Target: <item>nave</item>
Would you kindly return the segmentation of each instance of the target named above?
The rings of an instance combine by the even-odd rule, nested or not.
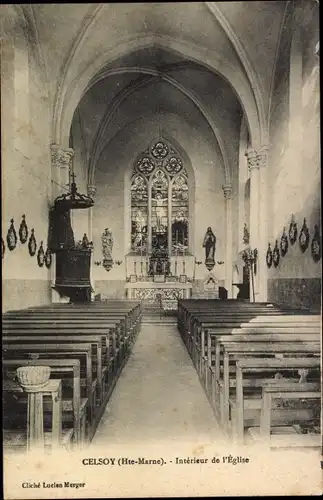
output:
[[[49,451],[57,448],[82,449],[90,444],[104,446],[133,442],[186,441],[220,444],[221,439],[240,445],[259,444],[267,449],[319,449],[321,445],[320,430],[320,316],[305,310],[284,309],[275,304],[230,300],[178,300],[177,318],[163,316],[147,318],[143,312],[143,304],[130,301],[114,301],[56,305],[9,312],[3,314],[4,411],[5,451],[42,448]]]
[[[85,498],[98,496],[97,478],[102,479],[103,495],[133,497],[151,472],[152,487],[147,497],[158,495],[157,482],[170,484],[159,496],[211,495],[215,488],[224,497],[232,486],[242,496],[252,478],[253,494],[260,495],[268,483],[277,493],[300,494],[302,479],[306,493],[318,490],[309,475],[321,472],[323,446],[321,294],[322,276],[320,105],[320,33],[318,0],[277,1],[6,4],[0,10],[2,161],[2,246],[4,455],[13,466],[6,476],[7,498],[38,497],[35,490],[22,489],[22,481],[39,480],[38,460],[31,451],[45,451],[44,461],[52,461],[57,451],[64,469],[70,467],[70,480],[88,481]],[[254,469],[237,466],[235,477],[224,477],[212,465],[195,489],[190,482],[195,476],[186,466],[174,480],[167,478],[170,468],[145,468],[131,479],[118,467],[122,488],[113,469],[75,467],[74,457],[130,456],[129,444],[137,442],[149,459],[152,442],[167,455],[214,456],[222,439],[226,444],[222,454],[255,453]],[[260,460],[260,447],[274,463],[281,451],[283,459],[270,480],[266,460]],[[55,481],[63,480],[56,466],[42,468]],[[147,316],[148,307],[160,307],[159,317],[152,321]],[[295,463],[285,457],[296,454]],[[20,465],[29,462],[26,473]],[[52,499],[61,496],[49,490]]]
[[[4,454],[11,487],[24,480],[25,472],[15,465],[22,462],[8,452],[37,451],[37,460],[32,452],[22,457],[29,468],[28,476],[32,482],[39,477],[39,451],[44,450],[50,481],[76,480],[87,487],[78,490],[82,498],[90,498],[91,492],[114,497],[137,495],[151,497],[162,491],[166,496],[227,494],[285,493],[292,488],[306,493],[310,481],[312,491],[320,491],[318,465],[320,443],[318,415],[314,410],[319,399],[319,355],[320,317],[305,311],[282,310],[279,306],[235,301],[183,300],[178,303],[177,317],[147,318],[142,304],[129,301],[111,301],[88,304],[62,304],[5,313],[3,317],[4,398],[14,395],[5,406]],[[232,411],[235,400],[237,373],[243,361],[258,372],[255,378],[247,370],[243,374],[243,442],[232,432],[237,424]],[[278,388],[281,400],[293,396],[296,405],[277,409],[274,428],[260,409],[264,403],[265,387],[274,394]],[[113,467],[111,460],[137,460],[139,467]],[[50,367],[49,381],[35,385],[35,378],[44,376],[45,366]],[[262,447],[244,445],[259,444],[255,438],[260,423]],[[230,352],[229,371],[224,360]],[[266,413],[275,409],[267,402]],[[97,459],[108,462],[99,468]],[[99,364],[100,339],[102,360]],[[299,405],[308,398],[309,405]],[[253,414],[248,407],[251,399]],[[162,457],[165,467],[158,464]],[[54,395],[52,405],[47,401]],[[227,402],[231,411],[226,414]],[[277,442],[277,425],[280,429]],[[284,378],[274,376],[284,373]]]
[[[144,446],[153,442],[166,442],[190,441],[206,443],[219,442],[220,434],[212,409],[199,381],[198,377],[191,360],[178,332],[176,324],[148,324],[142,326],[132,353],[116,385],[115,389],[104,413],[95,436],[92,442],[93,446],[106,446],[118,444],[132,444],[139,443]]]

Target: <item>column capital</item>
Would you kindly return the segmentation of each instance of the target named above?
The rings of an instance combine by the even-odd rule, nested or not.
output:
[[[250,170],[257,167],[257,152],[256,150],[252,148],[248,148],[245,153],[245,155],[247,158],[248,169]]]
[[[246,150],[245,155],[247,157],[248,165],[249,170],[250,170],[254,168],[258,168],[267,166],[268,162],[268,147],[269,146],[265,145],[257,149],[250,148]]]
[[[260,167],[266,167],[268,164],[268,146],[266,145],[264,145],[257,150],[257,166]]]
[[[97,189],[95,185],[88,185],[87,188],[87,192],[88,196],[90,196],[93,200],[95,197]]]
[[[71,167],[72,163],[72,159],[74,155],[74,150],[71,148],[63,148],[56,144],[52,144],[51,147],[51,155],[52,165],[58,167],[63,168],[67,168]]]
[[[232,197],[232,185],[230,184],[226,184],[222,186],[223,192],[224,190],[224,195],[225,199],[231,199]]]

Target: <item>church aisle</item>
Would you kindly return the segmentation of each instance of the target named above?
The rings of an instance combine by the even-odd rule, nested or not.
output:
[[[91,446],[101,446],[131,443],[141,444],[164,441],[188,441],[198,443],[210,444],[215,441],[219,442],[219,432],[212,409],[201,386],[196,372],[175,325],[169,324],[143,324],[132,353],[120,377],[97,430]]]

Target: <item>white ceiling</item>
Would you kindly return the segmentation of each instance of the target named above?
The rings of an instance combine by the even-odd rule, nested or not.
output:
[[[233,131],[238,134],[242,112],[240,103],[228,83],[219,76],[197,64],[180,58],[164,50],[151,48],[135,52],[117,60],[105,67],[96,79],[96,83],[85,93],[77,109],[75,118],[82,121],[84,139],[88,153],[91,154],[98,132],[101,127],[102,143],[98,148],[97,155],[99,155],[102,149],[118,132],[140,117],[155,114],[177,114],[193,126],[200,128],[211,143],[215,141],[214,133],[208,122],[208,118],[215,124],[225,138],[231,137],[231,141],[223,139],[227,149],[231,148]],[[108,116],[108,124],[103,129],[104,118]],[[122,73],[113,74],[113,71],[123,68]]]
[[[99,153],[104,145],[131,122],[143,116],[159,113],[180,115],[186,123],[194,123],[214,142],[216,129],[229,157],[234,157],[242,113],[241,99],[254,99],[257,112],[265,124],[267,119],[271,87],[280,30],[286,5],[286,1],[246,1],[242,2],[194,2],[70,4],[23,4],[18,7],[30,24],[37,40],[46,70],[49,93],[53,116],[66,113],[68,130],[73,116],[82,122],[85,144],[89,154],[95,150]],[[241,92],[226,80],[230,71],[240,86]],[[216,70],[209,65],[211,60],[218,61]],[[108,126],[104,128],[104,120],[108,118]],[[101,130],[101,140],[97,135]]]
[[[239,61],[235,48],[211,10],[215,6],[224,18],[226,23],[243,48],[252,66],[255,70],[266,92],[270,83],[282,18],[286,3],[285,1],[253,1],[235,2],[210,2],[210,8],[203,2],[154,3],[82,4],[32,4],[24,7],[33,11],[40,41],[49,73],[49,79],[52,83],[60,74],[76,41],[95,13],[98,15],[92,19],[93,23],[88,28],[85,39],[77,57],[79,69],[111,44],[111,40],[121,40],[135,34],[140,35],[151,33],[166,35],[182,40],[188,40],[202,47],[213,49],[232,62]]]

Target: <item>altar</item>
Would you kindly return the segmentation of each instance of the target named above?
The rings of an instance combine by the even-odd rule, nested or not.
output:
[[[150,303],[158,302],[162,305],[163,309],[177,309],[177,301],[180,299],[186,299],[191,297],[192,293],[192,286],[194,278],[194,272],[195,260],[194,256],[189,254],[180,256],[173,256],[169,258],[167,264],[161,259],[160,265],[154,265],[156,260],[153,256],[142,256],[131,253],[126,256],[126,294],[128,299],[146,301]]]
[[[138,281],[140,282],[126,284],[127,292],[127,298],[134,300],[144,300],[150,302],[155,302],[159,300],[163,302],[169,301],[173,302],[179,299],[186,299],[191,297],[192,283],[168,282],[160,283],[156,282]]]

